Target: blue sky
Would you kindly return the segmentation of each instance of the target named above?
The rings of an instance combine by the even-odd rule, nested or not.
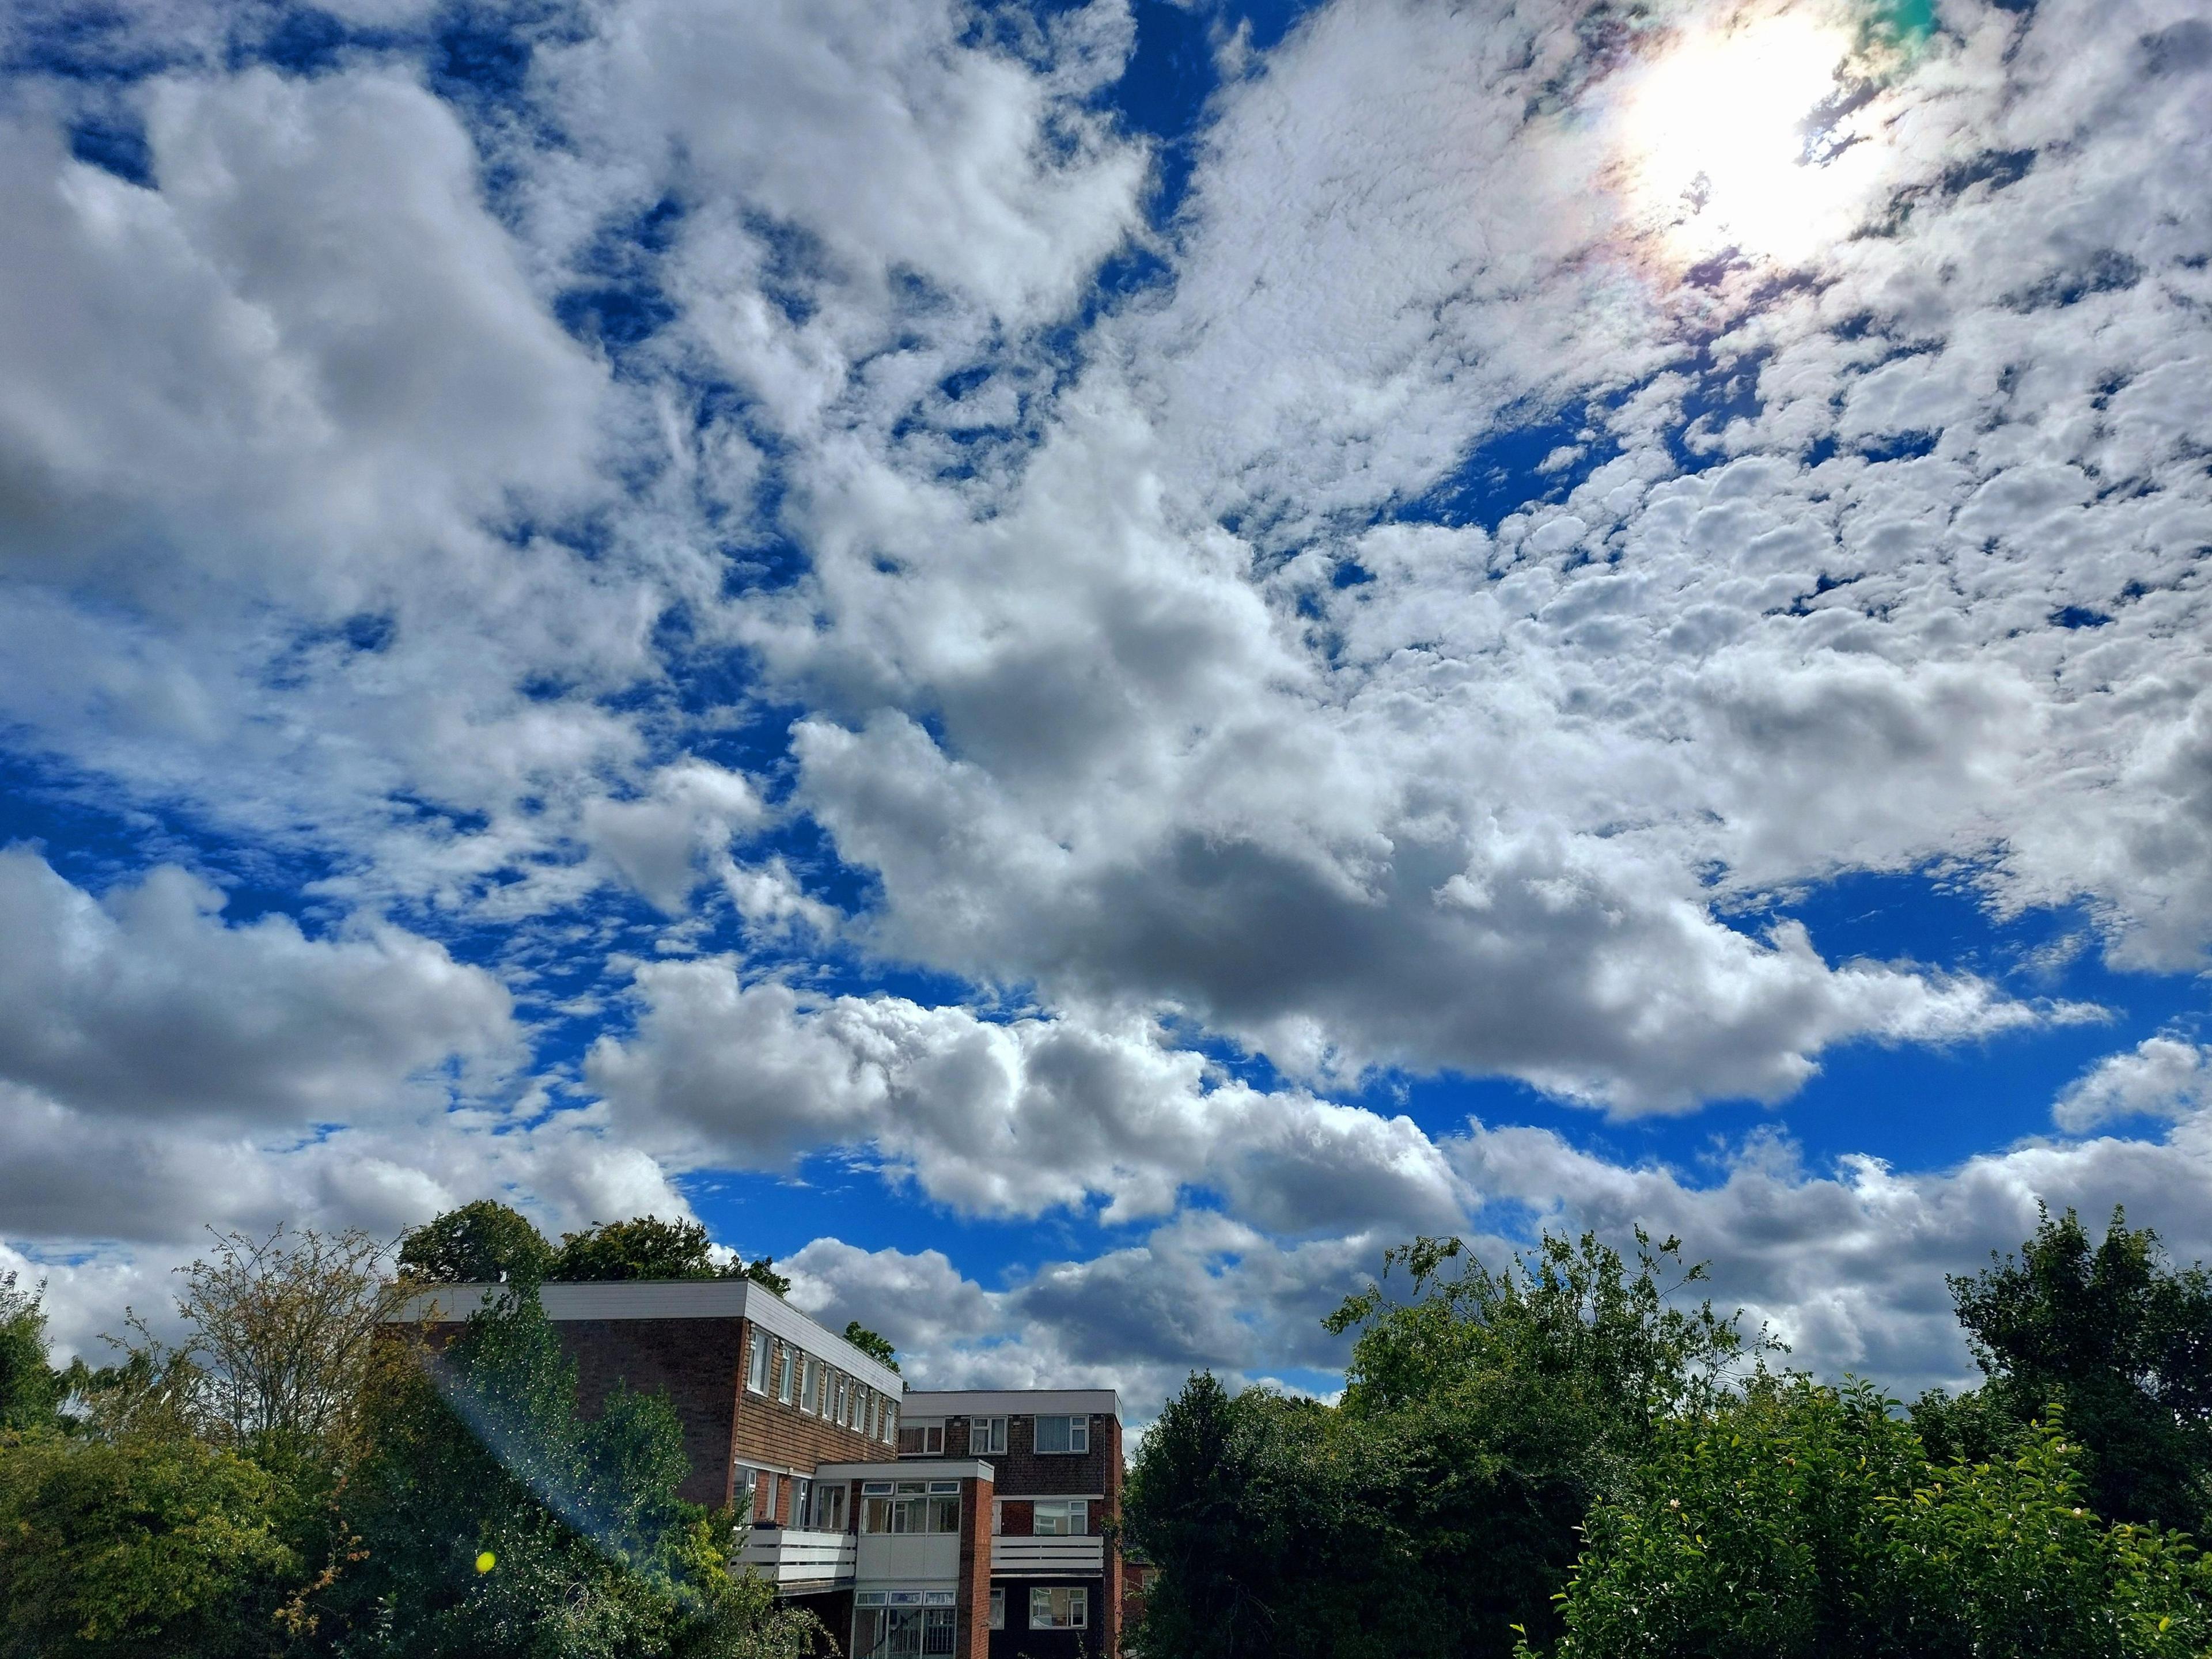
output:
[[[2212,536],[2212,230],[2202,206],[2212,33],[2187,4],[1514,3],[607,4],[144,4],[18,7],[0,30],[0,1267],[40,1277],[70,1345],[152,1306],[207,1226],[403,1228],[454,1203],[499,1195],[556,1231],[641,1212],[696,1214],[728,1246],[785,1263],[804,1306],[886,1330],[924,1382],[1113,1382],[1143,1411],[1194,1367],[1327,1391],[1342,1352],[1318,1320],[1412,1232],[1460,1231],[1494,1257],[1547,1226],[1673,1232],[1808,1365],[1915,1389],[1966,1369],[1941,1282],[2026,1235],[2039,1200],[2154,1224],[2184,1257],[2212,1253],[2212,706],[2202,573]]]

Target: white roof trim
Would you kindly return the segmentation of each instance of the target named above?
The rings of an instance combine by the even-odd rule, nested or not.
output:
[[[909,1459],[898,1462],[826,1462],[817,1466],[814,1478],[817,1480],[894,1480],[919,1481],[968,1479],[995,1480],[994,1466],[987,1461],[963,1459]]]
[[[635,1319],[746,1319],[897,1401],[905,1394],[902,1379],[890,1368],[799,1311],[761,1285],[741,1279],[550,1283],[540,1286],[539,1301],[548,1317],[555,1322]],[[476,1312],[495,1286],[486,1285],[439,1285],[409,1299],[392,1318],[392,1322],[459,1322]]]
[[[1119,1421],[1121,1414],[1117,1391],[1111,1389],[1008,1390],[910,1391],[901,1419],[903,1424],[957,1417],[1011,1415],[1110,1415]]]

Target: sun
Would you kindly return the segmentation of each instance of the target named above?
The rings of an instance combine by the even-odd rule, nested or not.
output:
[[[1686,31],[1624,81],[1616,107],[1616,173],[1636,232],[1660,239],[1673,258],[1686,264],[1728,251],[1790,264],[1801,264],[1848,232],[1865,195],[1869,147],[1838,132],[1835,122],[1848,82],[1852,40],[1844,30],[1811,16],[1786,12],[1711,23]]]

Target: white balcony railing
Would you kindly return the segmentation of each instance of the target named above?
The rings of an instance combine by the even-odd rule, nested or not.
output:
[[[738,1558],[741,1568],[750,1568],[777,1585],[851,1581],[854,1572],[857,1541],[848,1533],[765,1528],[750,1532]]]
[[[1078,1576],[1103,1572],[1103,1540],[1097,1535],[1055,1536],[1024,1536],[1002,1535],[992,1539],[992,1569],[994,1573],[1060,1576]]]

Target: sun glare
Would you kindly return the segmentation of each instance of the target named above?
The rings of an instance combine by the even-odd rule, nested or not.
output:
[[[1850,42],[1840,30],[1804,16],[1784,15],[1691,32],[1648,64],[1627,86],[1621,106],[1620,169],[1632,219],[1639,233],[1659,235],[1674,258],[1692,261],[1731,248],[1747,255],[1798,264],[1848,230],[1850,216],[1863,197],[1869,146],[1843,144],[1811,131],[1815,118],[1839,93]]]

